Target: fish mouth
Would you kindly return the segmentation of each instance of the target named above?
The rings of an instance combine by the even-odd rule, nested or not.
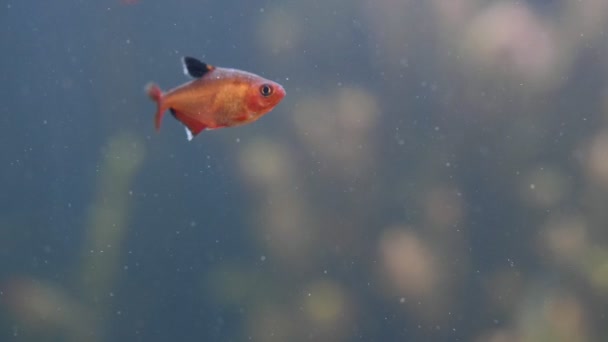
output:
[[[281,99],[285,97],[286,96],[286,92],[284,88],[279,84],[277,84],[275,92],[277,93],[279,98]]]

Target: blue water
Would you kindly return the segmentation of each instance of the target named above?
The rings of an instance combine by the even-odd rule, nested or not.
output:
[[[539,341],[603,341],[607,335],[608,251],[605,206],[608,195],[608,128],[607,124],[608,6],[601,0],[572,4],[567,1],[410,1],[214,2],[98,1],[25,2],[8,0],[0,4],[0,136],[2,187],[0,194],[0,341]],[[218,66],[247,70],[282,84],[288,95],[274,110],[250,125],[204,132],[188,143],[181,124],[166,114],[160,133],[153,128],[154,103],[145,95],[144,85],[153,80],[166,90],[188,81],[179,62],[186,54]]]

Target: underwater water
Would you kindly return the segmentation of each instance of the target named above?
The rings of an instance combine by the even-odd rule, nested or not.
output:
[[[0,150],[2,189],[0,193],[0,341],[593,341],[608,340],[608,25],[607,0],[507,1],[452,0],[404,1],[174,1],[128,0],[31,2],[7,0],[0,4]],[[155,106],[143,89],[152,80],[165,91],[188,81],[180,66],[182,56],[192,56],[213,65],[250,71],[282,85],[288,95],[269,113],[249,125],[205,131],[188,142],[181,123],[166,114],[160,132],[154,130]]]

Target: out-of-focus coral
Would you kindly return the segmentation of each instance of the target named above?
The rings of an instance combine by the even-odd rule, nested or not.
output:
[[[478,342],[522,342],[518,335],[512,331],[505,329],[498,329],[495,330],[484,332],[473,341]]]
[[[143,159],[143,150],[136,138],[124,133],[110,139],[105,149],[99,170],[100,178],[96,201],[92,206],[86,229],[87,236],[80,274],[82,287],[78,296],[64,292],[61,288],[46,283],[42,281],[27,278],[11,279],[7,285],[7,295],[10,299],[10,308],[20,322],[26,324],[34,331],[43,327],[52,335],[57,334],[64,336],[70,341],[98,341],[103,334],[98,323],[107,313],[109,302],[99,298],[109,297],[116,280],[114,276],[119,267],[122,251],[121,246],[128,226],[128,204],[130,200],[129,187],[135,174]]]
[[[518,305],[524,296],[525,284],[523,275],[514,267],[510,267],[497,270],[487,277],[483,283],[484,295],[484,299],[487,304],[488,312],[493,313],[497,316],[507,315],[514,310],[518,309]]]
[[[129,220],[129,205],[131,198],[129,191],[129,187],[143,160],[143,145],[131,135],[123,134],[110,139],[103,151],[103,158],[99,172],[100,176],[97,196],[92,205],[87,228],[87,239],[83,247],[81,279],[87,301],[92,305],[100,305],[99,297],[107,296],[110,292],[115,280],[115,273],[119,270],[122,251],[121,247],[127,231]]]
[[[280,54],[284,59],[287,56],[292,56],[297,53],[302,34],[301,21],[295,20],[294,15],[296,14],[279,7],[271,7],[266,9],[261,9],[260,22],[257,26],[256,36],[260,52],[265,54],[272,55]]]
[[[420,34],[424,23],[413,19],[416,15],[420,15],[420,8],[414,4],[416,2],[409,0],[404,1],[384,0],[377,1],[362,1],[360,11],[366,19],[370,33],[373,37],[372,41],[376,44],[376,54],[381,53],[389,57],[385,61],[388,70],[393,70],[401,66],[402,67],[407,64],[405,56],[412,51],[414,43],[419,39],[424,39],[425,34]]]
[[[477,15],[470,23],[466,30],[464,42],[466,55],[472,64],[471,72],[481,72],[496,77],[515,77],[515,81],[526,85],[530,83],[545,86],[547,82],[555,82],[560,79],[557,75],[560,71],[558,55],[561,51],[557,47],[557,38],[552,26],[533,13],[525,4],[502,1],[488,7]]]
[[[262,303],[254,309],[254,311],[248,314],[247,331],[248,335],[245,339],[250,339],[256,341],[260,341],[279,342],[289,340],[293,338],[298,330],[298,323],[293,316],[293,311],[283,305],[279,304]]]
[[[587,156],[586,168],[588,172],[590,179],[594,181],[594,183],[603,188],[608,188],[608,131],[601,131],[593,137],[589,145]]]
[[[441,231],[445,233],[446,230],[452,230],[461,223],[465,215],[464,207],[465,205],[459,190],[443,185],[438,185],[428,191],[424,199],[424,204],[426,220],[432,227],[436,227]]]
[[[295,171],[294,166],[294,161],[288,149],[275,142],[262,138],[255,141],[247,146],[242,152],[240,161],[245,178],[256,186],[263,187],[269,184],[275,183],[283,185],[292,182]]]
[[[404,229],[394,228],[385,231],[379,242],[379,250],[381,257],[382,263],[394,293],[399,293],[417,298],[423,298],[431,296],[436,290],[437,283],[439,279],[437,265],[433,257],[433,253],[428,245],[413,232]]]
[[[584,305],[576,295],[562,290],[541,290],[540,288],[530,287],[530,291],[519,310],[519,315],[515,329],[518,331],[522,342],[542,341],[547,340],[560,342],[575,341],[594,341],[588,330],[588,324],[589,318],[585,312]]]
[[[453,311],[462,304],[456,295],[462,290],[462,279],[469,271],[470,266],[465,250],[466,246],[459,234],[452,234],[445,229],[433,230],[424,230],[425,235],[409,226],[392,226],[385,229],[379,238],[378,244],[379,264],[377,269],[380,282],[378,288],[384,295],[397,303],[410,314],[416,316],[420,324],[435,326],[449,326],[453,318]],[[448,236],[443,239],[441,235]]]
[[[577,269],[584,265],[586,254],[589,249],[587,234],[587,225],[585,221],[582,217],[575,215],[563,216],[565,215],[556,215],[555,217],[551,217],[545,225],[539,236],[540,250],[547,261],[553,262],[564,267]]]
[[[572,49],[587,45],[595,40],[599,42],[605,42],[605,34],[608,27],[608,2],[601,0],[587,0],[583,3],[579,3],[568,1],[564,1],[564,7],[561,30],[563,35],[563,43],[571,45]]]
[[[570,183],[567,177],[558,169],[554,167],[546,165],[535,165],[522,177],[521,188],[521,195],[523,200],[531,206],[543,208],[550,208],[558,204],[569,194]]]
[[[310,250],[311,236],[317,227],[310,222],[313,217],[309,212],[302,190],[297,187],[298,174],[294,168],[295,161],[287,148],[266,139],[258,139],[245,148],[240,155],[240,162],[245,178],[249,181],[258,189],[259,193],[255,214],[253,220],[257,222],[258,232],[256,236],[271,250],[276,254],[272,256],[288,265],[305,265],[310,259],[312,251]]]
[[[589,259],[588,258],[587,265],[588,277],[593,288],[597,290],[598,294],[600,294],[602,298],[608,298],[608,253],[605,248],[597,247],[593,249]]]
[[[346,341],[348,337],[347,328],[352,322],[353,315],[352,304],[352,299],[346,294],[346,290],[338,283],[327,280],[318,280],[308,286],[302,296],[302,305],[308,328],[303,330],[308,330],[311,335],[320,340],[342,341]]]
[[[440,24],[445,26],[440,30],[440,33],[453,33],[454,31],[458,32],[468,21],[478,5],[478,0],[431,0]]]
[[[479,0],[432,0],[431,2],[435,10],[435,14],[439,20],[438,19],[438,24],[443,26],[439,31],[440,34],[451,34],[456,33],[462,30],[463,26],[467,24],[479,4]]]
[[[235,305],[248,301],[255,301],[256,296],[263,296],[264,292],[259,289],[267,284],[260,280],[258,274],[250,269],[229,264],[222,264],[216,268],[210,271],[204,279],[204,290],[209,293],[213,293],[213,298],[223,305]]]
[[[57,336],[66,341],[99,341],[101,332],[98,323],[99,318],[94,311],[89,309],[59,286],[31,278],[22,277],[11,279],[8,283],[3,284],[4,292],[3,296],[9,308],[18,321],[15,333],[18,339],[21,335],[32,337],[39,336]]]
[[[295,121],[295,128],[298,135],[318,157],[316,158],[320,163],[329,165],[335,173],[348,177],[354,173],[360,174],[373,164],[373,130],[379,119],[379,108],[377,102],[372,94],[360,88],[344,87],[337,90],[327,97],[317,96],[304,99],[297,104],[293,117]]]

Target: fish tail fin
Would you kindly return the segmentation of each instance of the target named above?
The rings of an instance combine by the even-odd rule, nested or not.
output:
[[[162,118],[165,111],[163,107],[163,95],[161,90],[158,85],[153,83],[149,83],[145,88],[147,93],[151,99],[157,103],[157,110],[155,116],[155,127],[158,132],[160,129]]]

